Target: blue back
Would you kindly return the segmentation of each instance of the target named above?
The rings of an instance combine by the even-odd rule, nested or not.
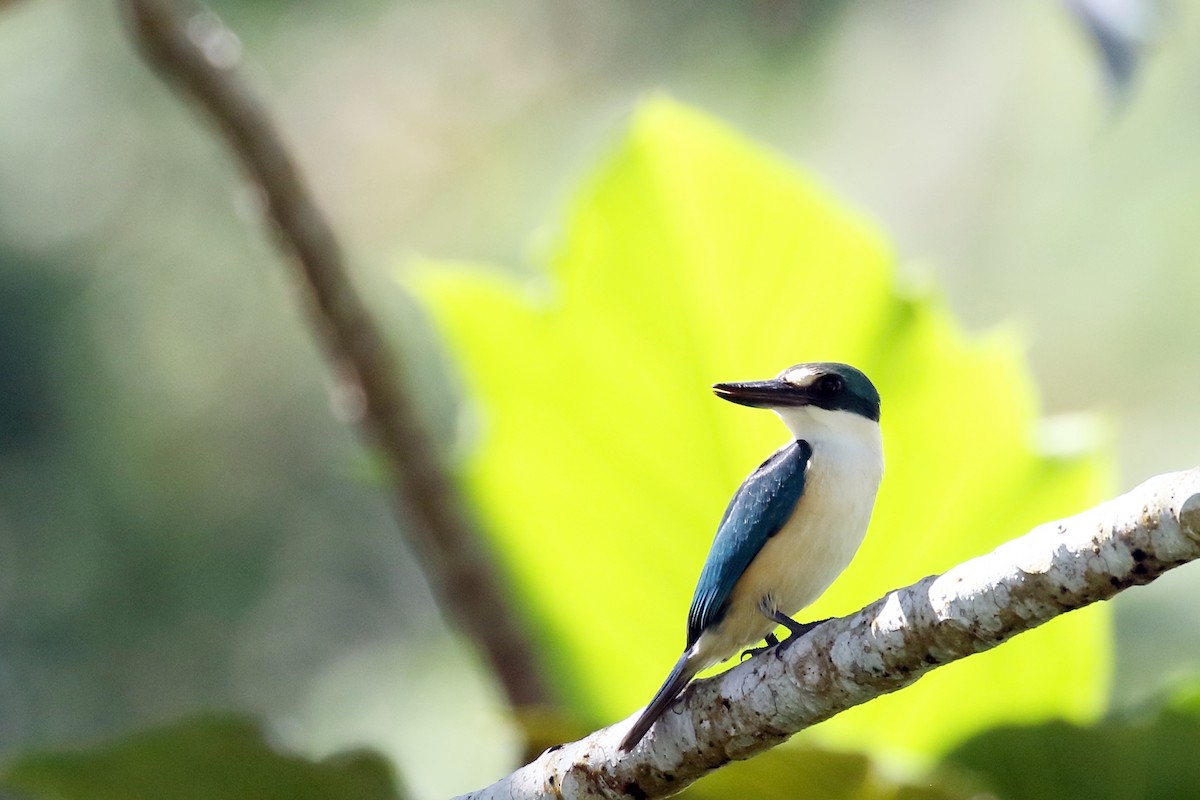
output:
[[[803,492],[807,467],[813,450],[806,441],[798,440],[778,450],[752,473],[740,486],[725,511],[697,585],[689,614],[687,647],[691,647],[705,629],[720,622],[726,611],[729,598],[734,586],[770,537],[779,531],[790,517]]]

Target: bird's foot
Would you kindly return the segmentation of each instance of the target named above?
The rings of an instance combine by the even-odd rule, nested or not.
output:
[[[778,645],[780,640],[772,633],[768,633],[765,637],[766,644],[760,647],[748,648],[741,653],[741,660],[745,660],[748,657],[756,656]]]
[[[783,646],[789,646],[793,643],[798,640],[817,626],[827,621],[832,618],[816,620],[805,623],[801,623],[777,611],[770,615],[772,619],[787,628],[790,632],[786,639],[782,641]]]

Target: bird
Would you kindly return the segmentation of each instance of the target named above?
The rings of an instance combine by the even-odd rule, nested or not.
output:
[[[816,600],[849,564],[864,539],[884,470],[880,426],[880,393],[861,370],[844,363],[814,362],[789,366],[773,379],[715,384],[712,388],[717,397],[745,406],[775,411],[790,432],[792,439],[774,452],[742,482],[726,508],[699,576],[688,616],[686,646],[670,674],[622,740],[620,750],[627,753],[636,746],[696,674],[763,640],[766,646],[745,650],[750,656],[781,645],[773,632],[780,624],[790,630],[784,646],[820,623],[801,624],[791,617]]]

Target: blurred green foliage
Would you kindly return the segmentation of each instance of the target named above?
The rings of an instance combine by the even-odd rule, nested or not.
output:
[[[140,732],[113,743],[84,752],[32,755],[0,771],[0,786],[58,800],[213,800],[220,797],[247,800],[396,800],[399,796],[390,764],[379,755],[363,751],[342,753],[317,762],[281,752],[256,722],[236,716],[207,716],[184,720],[163,728]]]
[[[646,701],[682,646],[687,604],[716,523],[737,482],[785,437],[775,417],[720,403],[706,389],[715,381],[769,376],[794,362],[831,359],[861,365],[881,390],[887,470],[868,540],[850,569],[805,617],[850,613],[885,592],[984,552],[1042,521],[1076,512],[1101,499],[1111,486],[1111,459],[1094,452],[1044,454],[1038,449],[1034,392],[1014,341],[1002,334],[969,342],[936,298],[897,289],[888,249],[875,229],[791,167],[710,119],[669,100],[652,98],[635,114],[628,136],[574,200],[546,273],[517,282],[498,270],[427,265],[417,285],[445,334],[479,418],[478,450],[465,477],[528,613],[538,627],[548,663],[570,706],[600,724],[629,713]],[[1094,717],[1104,707],[1112,661],[1107,608],[1099,606],[1070,614],[993,651],[936,671],[916,685],[839,716],[813,732],[824,741],[889,753],[931,754],[999,721]]]
[[[1093,800],[1189,800],[1200,797],[1200,685],[1194,684],[1167,698],[1162,705],[1116,716],[1098,725],[1080,726],[1057,720],[1034,726],[1005,726],[980,733],[945,755],[944,766],[970,772],[978,782],[1001,797],[1017,800],[1055,800],[1059,798],[1087,798]]]
[[[43,264],[20,255],[0,251],[0,355],[0,453],[27,453],[40,442],[59,433],[62,423],[62,405],[58,391],[53,353],[54,344],[63,326],[64,313],[69,306],[72,293],[65,280],[46,271]]]

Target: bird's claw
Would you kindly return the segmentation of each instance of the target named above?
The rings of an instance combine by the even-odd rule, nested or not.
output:
[[[829,621],[830,618],[816,620],[805,623],[801,623],[776,611],[769,615],[777,622],[785,627],[789,630],[789,634],[782,642],[784,648],[805,636],[809,632],[820,624]]]
[[[745,649],[741,654],[741,660],[758,655],[778,645],[780,640],[772,633],[768,633],[765,638],[765,646]]]

